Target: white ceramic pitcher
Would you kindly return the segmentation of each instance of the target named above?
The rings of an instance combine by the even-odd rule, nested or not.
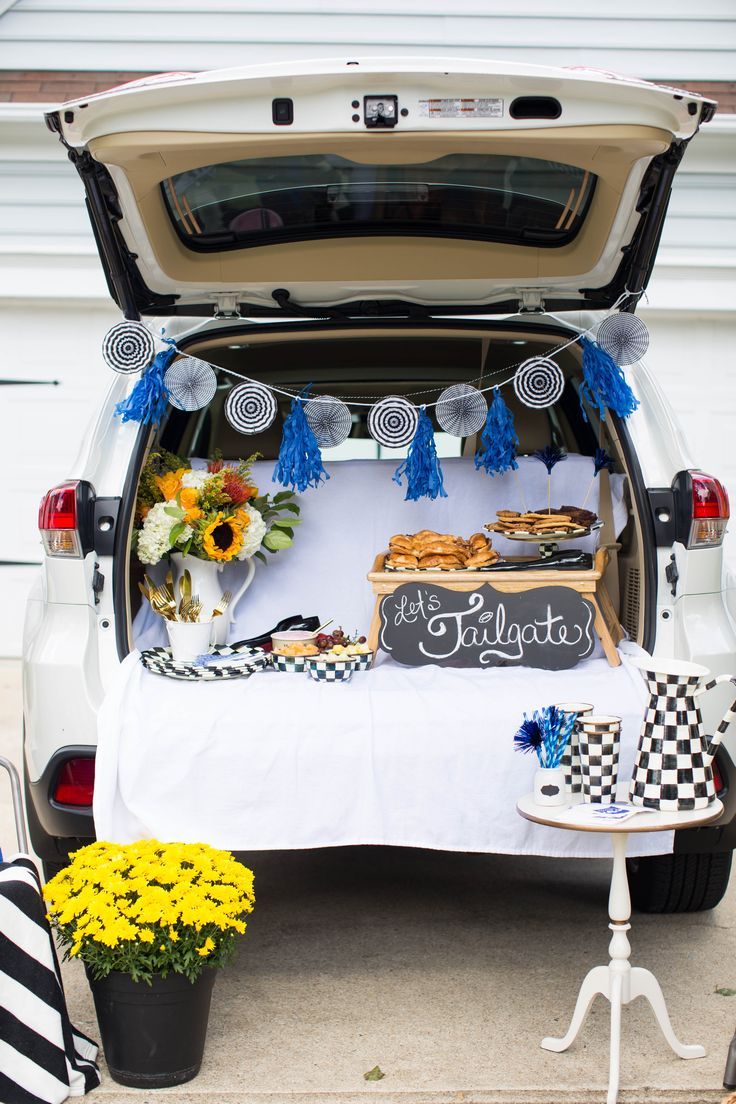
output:
[[[190,572],[192,583],[192,595],[198,595],[203,604],[203,616],[209,618],[212,611],[221,599],[223,591],[221,575],[225,564],[203,559],[177,552],[170,555],[175,576],[175,594],[179,594],[178,583],[185,570]],[[233,625],[235,608],[252,582],[255,572],[255,565],[253,557],[240,562],[245,572],[244,580],[233,596],[226,613],[214,619],[212,640],[213,644],[226,644]]]
[[[720,683],[736,681],[735,677],[723,674],[711,679],[709,669],[700,665],[677,660],[645,656],[630,659],[631,664],[641,670],[651,695],[642,726],[630,789],[630,799],[633,804],[667,811],[703,809],[707,807],[716,797],[711,765],[717,748],[727,728],[736,715],[736,700],[728,709],[712,738],[704,735],[702,717],[696,698]]]

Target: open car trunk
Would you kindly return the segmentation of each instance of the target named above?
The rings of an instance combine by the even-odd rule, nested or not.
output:
[[[566,376],[565,392],[554,406],[541,410],[525,407],[507,387],[503,395],[515,418],[520,472],[491,477],[474,467],[478,439],[449,436],[435,424],[435,437],[450,492],[448,499],[406,504],[403,490],[390,478],[407,450],[386,449],[371,438],[367,426],[368,409],[375,398],[402,394],[418,404],[453,383],[470,381],[482,388],[509,379],[519,362],[569,341],[571,331],[539,322],[482,323],[453,321],[424,327],[412,323],[255,325],[231,327],[184,342],[187,352],[220,367],[216,397],[206,408],[189,414],[171,407],[149,445],[203,461],[220,452],[226,461],[260,454],[254,470],[261,491],[283,489],[270,482],[291,400],[277,393],[278,411],[274,423],[264,433],[249,437],[237,432],[225,418],[225,399],[241,374],[293,393],[312,383],[317,394],[329,394],[353,403],[351,435],[339,448],[322,450],[330,482],[299,496],[304,527],[296,531],[294,546],[257,569],[256,598],[245,596],[238,615],[239,638],[265,634],[280,618],[298,613],[351,620],[345,628],[366,630],[372,596],[365,577],[377,553],[385,551],[392,533],[431,528],[466,536],[495,520],[496,509],[546,509],[546,472],[533,453],[550,445],[559,446],[568,457],[551,475],[552,506],[585,505],[599,513],[604,529],[582,543],[586,550],[605,542],[611,557],[605,581],[622,624],[632,639],[646,647],[650,639],[655,584],[645,571],[648,530],[636,458],[628,447],[626,425],[609,414],[605,422],[578,396],[582,377],[578,344],[555,355]],[[140,629],[147,624],[137,586],[144,569],[132,555],[127,574],[124,626],[129,645],[155,642]],[[593,454],[599,444],[616,460],[615,471],[593,480]],[[500,555],[536,555],[536,545],[513,545],[492,534]],[[342,591],[346,609],[337,608],[336,574],[346,580]],[[293,596],[294,609],[282,604],[285,591]]]

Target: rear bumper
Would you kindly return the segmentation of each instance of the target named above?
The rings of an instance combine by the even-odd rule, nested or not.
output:
[[[92,808],[62,805],[54,800],[53,795],[59,771],[65,761],[71,758],[94,758],[95,748],[88,745],[71,745],[60,749],[54,754],[37,780],[31,782],[24,762],[24,776],[25,798],[29,832],[34,851],[45,862],[57,862],[64,859],[69,851],[96,839]]]

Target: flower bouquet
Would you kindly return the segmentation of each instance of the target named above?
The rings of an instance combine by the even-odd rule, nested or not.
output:
[[[237,936],[246,932],[246,918],[254,908],[253,874],[229,853],[196,843],[164,843],[148,840],[122,845],[98,841],[75,852],[69,864],[43,887],[50,920],[67,957],[83,961],[94,998],[106,1059],[112,1076],[122,1084],[150,1087],[178,1084],[196,1075],[201,1064],[215,970],[232,956]]]
[[[258,454],[227,465],[219,455],[203,469],[194,469],[188,460],[165,451],[157,451],[150,455],[139,482],[133,544],[139,560],[145,565],[156,565],[165,555],[170,557],[180,586],[187,567],[190,571],[193,594],[201,600],[203,609],[214,609],[223,598],[220,576],[226,564],[246,561],[240,582],[233,584],[228,616],[219,618],[213,627],[212,642],[219,645],[226,643],[234,609],[253,579],[255,558],[265,561],[264,551],[274,553],[292,546],[295,527],[300,523],[298,506],[291,491],[261,496],[252,481],[251,467]]]
[[[259,453],[232,465],[226,463],[218,456],[203,469],[194,469],[188,460],[162,450],[151,454],[142,472],[137,498],[134,540],[138,558],[143,564],[154,565],[170,552],[179,552],[220,564],[236,560],[242,561],[256,556],[266,562],[261,547],[272,553],[292,546],[295,526],[299,524],[299,507],[290,491],[260,496],[251,476],[251,467]]]

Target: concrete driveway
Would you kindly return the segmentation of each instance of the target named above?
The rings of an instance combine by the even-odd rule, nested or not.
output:
[[[236,961],[217,979],[204,1066],[198,1078],[185,1087],[152,1093],[121,1088],[107,1077],[92,1098],[114,1102],[166,1100],[168,1104],[297,1104],[351,1104],[372,1099],[380,1104],[557,1104],[604,1100],[607,1081],[608,1004],[599,998],[579,1039],[567,1054],[555,1055],[539,1049],[543,1035],[564,1033],[584,971],[607,960],[607,863],[530,859],[366,847],[302,852],[260,853],[247,858],[256,873],[257,906]],[[714,1104],[725,1096],[721,1084],[727,1048],[736,1023],[736,997],[718,995],[717,988],[736,989],[736,877],[725,901],[714,912],[681,916],[635,916],[631,934],[633,963],[652,968],[662,983],[675,1030],[685,1042],[701,1042],[709,1048],[706,1059],[683,1062],[666,1047],[648,1007],[638,1000],[623,1011],[621,1103]],[[0,664],[0,752],[17,759],[19,752],[19,665]],[[80,1028],[97,1038],[93,1007],[80,965],[64,966],[69,1011]],[[1,792],[0,841],[13,842],[6,789]],[[386,1077],[370,1084],[362,1076],[378,1064]]]

